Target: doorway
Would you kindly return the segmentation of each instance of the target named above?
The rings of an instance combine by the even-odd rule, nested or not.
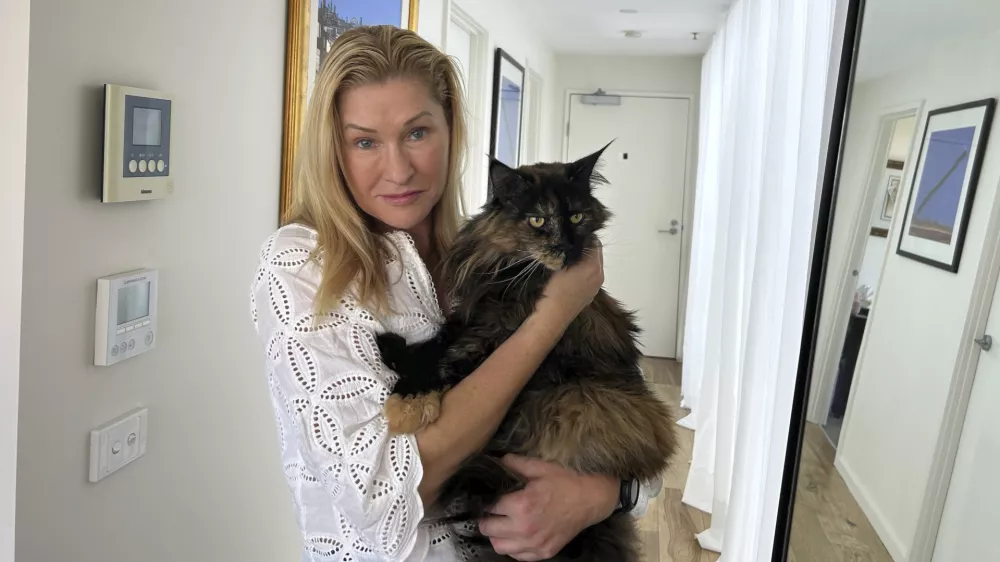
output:
[[[676,358],[679,290],[682,263],[684,202],[688,160],[691,99],[679,96],[631,95],[570,93],[568,103],[566,157],[573,161],[612,143],[604,153],[599,170],[609,181],[594,193],[613,213],[612,221],[602,234],[605,262],[605,288],[629,309],[635,310],[641,330],[640,342],[647,357]]]
[[[994,289],[984,334],[976,340],[979,355],[964,417],[959,435],[949,436],[959,441],[948,485],[933,553],[932,562],[946,562],[972,560],[1000,560],[1000,544],[994,534],[997,528],[997,507],[1000,503],[1000,487],[997,483],[997,476],[1000,472],[1000,409],[996,408],[996,399],[1000,394],[1000,341],[996,339],[1000,335],[1000,282]]]
[[[487,190],[486,181],[487,160],[476,156],[486,153],[485,140],[487,133],[482,125],[489,120],[486,112],[488,49],[489,38],[486,30],[457,4],[452,4],[449,13],[448,25],[445,37],[445,51],[457,64],[463,83],[468,115],[466,120],[469,149],[469,162],[463,169],[463,201],[467,210],[471,212],[485,203]]]
[[[898,204],[898,195],[903,189],[903,177],[916,127],[916,112],[907,113],[884,120],[882,127],[887,134],[880,135],[881,144],[876,147],[873,170],[864,203],[869,207],[861,212],[862,221],[859,226],[864,228],[860,265],[853,268],[851,274],[853,297],[840,353],[836,358],[832,393],[823,429],[834,448],[838,446],[855,370],[870,312],[877,297],[880,277],[889,247],[889,237]]]

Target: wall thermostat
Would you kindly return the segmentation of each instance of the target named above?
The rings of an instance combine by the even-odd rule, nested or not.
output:
[[[108,366],[153,349],[156,343],[158,270],[141,269],[98,279],[95,334],[95,365]]]
[[[105,85],[103,188],[102,201],[106,203],[159,199],[171,195],[173,191],[171,156],[171,131],[172,97],[162,92],[110,84]]]

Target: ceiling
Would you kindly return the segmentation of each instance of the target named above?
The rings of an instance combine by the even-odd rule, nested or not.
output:
[[[918,63],[934,51],[950,43],[966,41],[973,37],[982,36],[1000,29],[1000,0],[876,0],[867,0],[863,22],[856,78],[859,81],[880,77]]]
[[[629,55],[658,54],[680,55],[704,53],[709,47],[712,34],[722,23],[733,0],[505,0],[516,8],[521,18],[529,25],[558,53],[591,53]],[[624,37],[624,30],[634,30],[642,33],[642,37],[635,39]],[[699,40],[692,40],[692,32],[699,32]],[[622,13],[621,10],[635,10],[637,13]]]

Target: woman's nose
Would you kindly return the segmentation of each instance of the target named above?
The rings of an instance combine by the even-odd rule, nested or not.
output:
[[[392,143],[387,148],[387,156],[386,167],[384,175],[387,180],[400,185],[406,185],[409,181],[415,171],[411,163],[409,156],[400,144]]]

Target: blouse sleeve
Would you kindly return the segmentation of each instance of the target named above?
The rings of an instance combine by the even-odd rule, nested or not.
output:
[[[320,547],[329,546],[331,539],[347,549],[353,537],[361,542],[353,548],[367,551],[380,560],[399,561],[407,558],[416,545],[418,526],[423,516],[423,506],[417,490],[423,474],[414,437],[408,435],[390,436],[382,407],[389,394],[391,372],[382,367],[374,335],[382,329],[371,313],[346,300],[335,312],[316,316],[313,307],[321,270],[308,256],[316,243],[308,230],[280,231],[264,244],[251,295],[252,313],[257,332],[266,350],[270,390],[280,426],[283,417],[291,427],[280,427],[286,476],[296,498],[306,541],[321,541]],[[322,525],[319,533],[310,540],[310,520],[324,519],[315,513],[329,513],[340,522]],[[328,536],[335,530],[340,537]]]

